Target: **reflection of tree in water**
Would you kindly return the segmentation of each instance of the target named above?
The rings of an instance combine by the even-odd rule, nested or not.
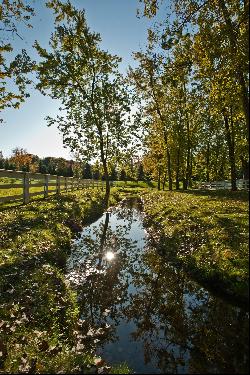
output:
[[[143,257],[143,266],[151,266],[152,273],[139,271],[136,276],[137,284],[141,286],[140,292],[132,297],[129,305],[126,309],[125,315],[136,320],[137,329],[132,335],[135,340],[142,340],[144,344],[145,362],[157,361],[157,365],[163,373],[176,373],[184,371],[188,373],[215,373],[219,372],[232,373],[247,372],[248,364],[247,354],[248,350],[248,314],[237,308],[227,305],[218,299],[211,296],[197,285],[187,280],[183,273],[164,263],[164,260],[154,252],[147,251]]]
[[[121,306],[128,300],[129,272],[129,268],[133,263],[136,246],[136,242],[127,237],[134,219],[135,212],[131,206],[123,210],[113,209],[111,213],[116,215],[117,219],[121,221],[121,224],[116,225],[115,229],[111,229],[110,222],[110,212],[106,212],[104,221],[89,230],[84,232],[84,235],[78,243],[74,255],[74,261],[73,270],[69,273],[68,278],[77,288],[78,297],[81,315],[85,321],[86,330],[91,327],[92,331],[101,327],[103,335],[102,340],[106,333],[106,340],[115,340],[115,326],[119,325],[119,321],[122,317]],[[109,261],[105,258],[108,251],[114,253],[114,259]],[[112,326],[108,323],[112,320]]]
[[[218,372],[241,373],[247,372],[247,349],[248,345],[247,328],[247,314],[241,310],[226,304],[222,301],[210,295],[196,284],[188,280],[183,272],[174,268],[165,262],[155,249],[147,248],[142,251],[133,239],[128,237],[134,220],[141,220],[139,209],[135,214],[134,205],[125,203],[105,215],[104,221],[93,229],[85,232],[74,254],[74,258],[77,263],[69,275],[69,279],[76,285],[82,317],[85,321],[85,333],[92,337],[92,344],[101,344],[116,340],[116,328],[121,321],[133,321],[137,327],[131,335],[134,341],[143,342],[145,363],[152,362],[162,373],[214,373]],[[108,261],[105,256],[108,250],[114,253],[114,260]],[[112,219],[111,215],[115,215],[117,220],[115,229],[111,224]],[[131,284],[135,286],[132,293],[127,289]],[[98,336],[92,332],[102,333]]]

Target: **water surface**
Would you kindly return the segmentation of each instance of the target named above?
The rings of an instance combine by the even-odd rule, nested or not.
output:
[[[183,271],[174,267],[165,260],[151,244],[150,237],[143,225],[143,215],[140,202],[134,199],[124,201],[117,207],[111,209],[98,220],[84,229],[79,240],[75,241],[67,266],[67,278],[76,290],[81,314],[84,345],[98,352],[108,363],[113,364],[126,361],[135,373],[248,373],[248,313],[240,308],[232,305],[215,296],[187,277]]]

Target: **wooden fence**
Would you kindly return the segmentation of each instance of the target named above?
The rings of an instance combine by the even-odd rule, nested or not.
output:
[[[4,177],[21,180],[19,183],[4,183],[0,181],[0,191],[3,189],[14,189],[21,188],[23,193],[14,195],[4,196],[0,196],[0,202],[6,202],[18,200],[22,199],[24,204],[28,203],[31,197],[40,195],[46,198],[51,193],[60,194],[61,191],[66,191],[66,192],[84,188],[95,187],[103,189],[105,183],[102,181],[87,179],[82,179],[71,177],[66,177],[54,175],[46,174],[25,172],[0,169],[0,178]],[[35,191],[31,192],[31,190],[37,190],[37,188],[44,188],[39,191]]]
[[[219,181],[205,182],[201,182],[201,183],[198,187],[198,188],[203,189],[213,189],[211,190],[225,189],[230,190],[231,188],[231,181],[227,180],[223,180],[225,181]],[[236,185],[239,190],[248,190],[249,188],[249,180],[241,179],[237,179],[236,181]]]

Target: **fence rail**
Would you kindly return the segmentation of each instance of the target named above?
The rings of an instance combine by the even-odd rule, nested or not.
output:
[[[203,189],[210,189],[214,190],[223,189],[231,189],[231,181],[227,180],[223,180],[225,181],[219,181],[205,182],[201,182],[198,187],[198,188]],[[249,180],[241,179],[237,179],[236,181],[236,185],[238,189],[242,190],[246,190],[249,189]]]
[[[91,187],[95,187],[103,189],[105,182],[91,179],[82,179],[71,177],[66,177],[54,175],[37,173],[26,172],[7,170],[0,169],[0,178],[4,177],[17,179],[21,180],[20,183],[2,183],[0,180],[0,190],[4,190],[22,188],[22,194],[17,194],[6,196],[0,196],[0,202],[6,202],[18,200],[23,199],[23,203],[25,204],[29,202],[31,197],[41,195],[45,198],[51,193],[60,194],[61,191],[67,191],[65,192]],[[40,191],[35,191],[31,192],[31,188],[38,188],[40,187],[44,189]],[[52,187],[53,189],[48,189]]]

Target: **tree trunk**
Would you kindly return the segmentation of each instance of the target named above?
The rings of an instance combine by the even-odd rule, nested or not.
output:
[[[169,190],[172,191],[172,175],[171,162],[171,158],[170,153],[168,148],[167,151],[167,162],[168,176],[169,186]]]
[[[215,156],[215,179],[216,181],[220,179],[220,168],[219,157],[220,149],[218,143],[216,143]]]
[[[242,72],[239,72],[239,81],[241,86],[242,102],[244,114],[246,122],[246,126],[247,138],[249,144],[249,106],[248,91],[244,76]]]
[[[186,179],[183,175],[183,190],[187,190],[188,186],[188,184]]]
[[[242,172],[242,178],[245,179],[249,179],[249,162],[242,157],[241,156]]]
[[[109,199],[110,193],[110,187],[108,171],[107,166],[106,159],[105,162],[103,164],[104,171],[105,183],[105,192],[104,205],[106,209],[108,206]]]
[[[208,142],[206,152],[206,181],[209,182],[210,176],[209,170],[210,168],[210,142]]]
[[[232,191],[236,191],[237,190],[236,179],[236,172],[235,155],[234,144],[233,133],[232,131],[230,132],[229,118],[228,115],[224,114],[224,122],[226,134],[226,138],[228,147],[229,157],[230,166],[231,174],[231,189]],[[233,125],[231,122],[231,126],[233,127]]]
[[[107,165],[107,160],[104,153],[104,147],[103,140],[101,132],[100,133],[100,145],[101,159],[104,171],[105,183],[105,196],[104,203],[105,207],[109,207],[108,206],[110,191],[109,177]]]
[[[191,148],[190,153],[190,163],[189,174],[189,178],[188,183],[190,188],[192,188],[193,184],[192,183],[192,178],[193,162],[193,153]]]
[[[241,100],[246,123],[247,139],[249,143],[249,102],[248,89],[245,77],[244,76],[244,70],[241,62],[238,58],[238,63],[235,69],[236,77],[238,80],[241,90]],[[225,23],[227,27],[228,35],[230,42],[231,53],[235,56],[239,48],[237,38],[237,33],[235,25],[231,17],[225,2],[224,0],[219,0],[218,4],[224,19]],[[249,10],[245,9],[246,17],[244,21],[248,24],[248,11]]]
[[[162,188],[164,192],[165,188],[167,174],[165,171],[163,181],[163,187]]]
[[[188,113],[187,106],[187,101],[186,86],[184,81],[183,84],[184,104],[185,116],[186,124],[187,144],[187,153],[186,166],[186,170],[184,176],[183,185],[183,189],[186,190],[188,188],[190,180],[190,173],[191,151],[190,132],[190,126]]]
[[[159,191],[160,189],[160,179],[161,175],[160,166],[158,169],[158,184],[157,187]]]
[[[189,123],[187,120],[187,153],[186,170],[186,177],[185,175],[186,184],[187,188],[188,188],[190,180],[190,172],[191,156],[190,140],[189,129]]]
[[[178,146],[177,155],[177,159],[176,174],[176,190],[179,190],[179,178],[180,162],[180,149]]]

